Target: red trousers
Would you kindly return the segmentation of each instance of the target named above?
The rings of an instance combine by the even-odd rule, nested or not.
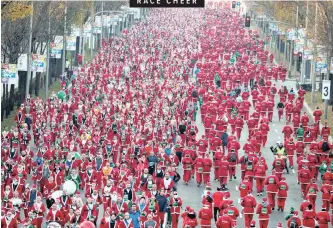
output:
[[[243,181],[245,177],[245,171],[243,170],[241,170],[241,180]]]
[[[315,195],[309,195],[309,200],[312,205],[313,205],[313,208],[315,208],[315,205],[317,196]]]
[[[171,216],[172,222],[171,220],[172,224],[172,228],[178,228],[179,216],[179,214],[171,214]]]
[[[229,178],[231,179],[232,176],[236,174],[236,167],[234,167],[230,166],[229,169]]]
[[[239,140],[241,136],[241,133],[242,129],[238,127],[236,129],[236,136]]]
[[[191,170],[184,170],[183,178],[184,182],[189,182],[191,178]]]
[[[267,135],[262,135],[262,146],[265,147],[267,140]]]
[[[205,185],[209,182],[210,182],[210,173],[203,173],[203,181]]]
[[[227,183],[227,176],[222,177],[224,176],[220,176],[219,179],[221,187],[223,183],[224,184],[226,185]]]
[[[250,227],[250,224],[253,218],[253,214],[244,214],[245,226],[246,228]]]
[[[41,228],[42,226],[43,218],[42,217],[40,218],[35,219],[37,220],[37,228]]]
[[[269,220],[259,220],[259,228],[268,228],[268,226]]]
[[[203,178],[202,179],[203,175],[202,173],[198,173],[196,170],[196,181],[199,185],[200,183],[201,185]]]
[[[271,207],[274,208],[275,208],[275,199],[276,193],[267,193],[268,202]]]
[[[283,210],[284,210],[286,198],[278,198],[277,202],[277,206],[281,208]]]
[[[294,166],[293,157],[293,155],[288,155],[288,158],[290,166]]]
[[[272,111],[268,111],[268,117],[269,121],[272,121],[273,116],[273,112]]]
[[[278,111],[278,115],[279,121],[280,121],[283,115],[283,109],[279,109]]]
[[[218,176],[219,170],[219,168],[218,167],[214,167],[214,179],[218,179],[218,178],[219,174]]]
[[[164,218],[165,212],[158,212],[158,215],[160,219],[160,224],[164,224]]]
[[[258,178],[257,176],[256,181],[256,183],[257,193],[262,192],[264,188],[264,183],[265,179],[263,178]]]

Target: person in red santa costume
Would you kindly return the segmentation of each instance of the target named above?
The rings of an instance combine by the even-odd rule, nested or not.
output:
[[[330,221],[331,223],[330,216],[330,215],[325,208],[322,208],[321,211],[317,212],[315,218],[315,219],[319,226],[319,228],[328,228],[329,226]]]
[[[272,209],[270,205],[267,202],[267,198],[263,198],[263,201],[260,205],[259,203],[256,210],[256,214],[258,214],[259,223],[259,227],[262,228],[268,228],[269,226],[269,222],[270,214],[272,213]]]
[[[328,139],[329,136],[331,131],[330,132],[330,127],[328,127],[328,123],[326,122],[325,121],[324,125],[321,130],[321,137],[324,139]]]
[[[219,228],[231,228],[235,227],[235,225],[230,215],[228,215],[228,210],[224,209],[226,210],[223,210],[223,214],[219,217],[216,223],[216,227]]]
[[[57,205],[55,204],[53,204],[51,208],[47,214],[45,220],[46,218],[47,223],[53,222],[57,222],[62,225],[67,221],[64,221],[64,216],[62,211],[60,210],[59,209]]]
[[[209,204],[205,204],[202,206],[204,207],[199,210],[198,217],[200,220],[200,225],[202,228],[207,227],[211,227],[211,221],[213,218],[213,214]]]
[[[320,121],[322,115],[322,111],[318,108],[320,107],[316,107],[316,108],[313,112],[314,122],[316,122]]]
[[[218,174],[219,178],[220,186],[225,185],[227,184],[227,180],[229,176],[229,169],[230,169],[228,160],[227,159],[225,156],[222,156],[220,161],[218,161],[219,165],[218,170]],[[220,153],[216,153],[215,155],[219,154]]]
[[[198,222],[195,212],[192,208],[188,207],[187,208],[188,210],[184,211],[186,212],[183,212],[182,216],[183,220],[183,224],[182,228],[194,228],[198,226]]]
[[[7,214],[1,219],[1,228],[17,228],[18,226],[17,220],[15,219],[13,214],[11,210],[9,210],[5,213]]]
[[[275,197],[278,191],[278,187],[279,181],[278,177],[275,175],[275,171],[273,170],[271,175],[267,176],[265,180],[266,190],[268,198],[269,205],[270,205],[272,210],[274,210],[275,206]]]
[[[177,228],[178,226],[179,219],[180,213],[180,209],[182,205],[182,201],[180,197],[178,195],[176,191],[170,193],[169,202],[171,217],[171,227],[173,228]]]
[[[193,165],[195,169],[195,177],[198,187],[200,186],[203,180],[203,164],[204,158],[202,158],[201,154],[198,154],[198,157],[194,160]]]
[[[285,203],[288,196],[288,192],[289,188],[288,183],[286,181],[285,177],[282,177],[281,180],[278,185],[277,201],[278,211],[284,211]]]
[[[318,185],[316,183],[316,179],[313,178],[311,181],[311,183],[306,186],[305,194],[304,197],[308,196],[309,200],[314,207],[315,208],[316,201],[317,195],[317,194],[319,191]]]
[[[209,156],[209,154],[206,154],[204,159],[203,157],[203,175],[202,173],[204,185],[206,185],[210,180],[210,175],[211,169],[213,165],[213,163]]]
[[[312,204],[309,204],[305,210],[303,212],[302,219],[303,217],[302,221],[302,225],[305,227],[315,227],[315,219],[316,213],[314,209]]]
[[[171,192],[174,186],[174,182],[173,181],[170,177],[170,173],[168,172],[166,172],[162,182],[161,185],[162,186],[158,186],[160,190],[161,189],[165,189],[167,194]]]
[[[182,159],[183,169],[184,171],[183,176],[183,180],[186,185],[188,184],[188,183],[191,179],[193,163],[193,161],[190,155],[191,154],[186,154],[184,158]]]
[[[241,205],[243,208],[243,209],[242,213],[244,214],[245,226],[245,227],[249,227],[251,222],[253,218],[255,207],[256,209],[257,204],[256,200],[252,194],[250,190],[247,195],[243,197],[241,201]]]
[[[301,169],[300,169],[298,173],[301,186],[302,195],[304,196],[305,194],[307,185],[310,183],[311,177],[311,173],[308,167],[308,165],[303,165]]]

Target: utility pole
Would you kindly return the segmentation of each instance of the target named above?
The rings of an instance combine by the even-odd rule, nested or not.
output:
[[[49,12],[48,17],[49,15],[48,20],[48,33],[47,50],[47,59],[46,72],[45,89],[45,101],[47,100],[48,96],[49,77],[49,72],[50,56],[50,34],[51,36],[50,29],[50,9],[48,9],[48,14]]]
[[[103,37],[103,23],[104,25],[103,21],[104,23],[103,18],[104,13],[101,14],[101,34],[100,47],[102,47],[103,41],[102,43]],[[104,3],[102,0],[102,11],[103,13],[104,7]]]
[[[93,46],[93,42],[94,30],[94,26],[93,26],[95,22],[95,16],[93,16],[93,23],[91,23],[91,30],[90,45],[90,60],[92,60]]]
[[[314,38],[315,46],[315,50],[312,63],[311,72],[312,70],[312,76],[311,78],[312,84],[311,102],[313,105],[314,101],[314,95],[316,87],[316,74],[315,63],[317,56],[317,40],[316,42],[317,36],[317,16],[318,8],[318,4],[316,1],[315,18],[315,40]]]
[[[298,21],[299,11],[298,2],[297,0],[296,11],[296,39],[298,36]],[[294,76],[296,76],[297,66],[297,61],[295,56],[294,58]],[[296,43],[294,40],[294,44]]]
[[[331,50],[327,50],[327,67],[326,80],[329,80],[330,70],[328,70],[328,68],[330,65],[330,64],[332,57],[330,54]],[[327,120],[328,118],[328,105],[329,99],[325,99],[324,106],[324,119]]]
[[[33,20],[33,12],[34,14],[33,0],[31,4],[32,8],[32,13],[30,19],[29,43],[28,48],[28,52],[27,57],[28,55],[27,71],[26,86],[25,97],[26,99],[29,94],[30,84],[31,72],[32,54],[31,50],[32,48],[32,38]]]
[[[65,7],[64,24],[64,28],[63,45],[63,56],[62,73],[66,72],[65,71],[66,63],[66,38],[67,22],[67,1],[65,1]]]
[[[307,43],[308,39],[307,41],[307,36],[305,36],[305,44],[303,50],[302,58],[301,75],[301,83],[303,84],[305,83],[306,71],[306,65],[307,59],[303,58],[305,57],[305,53],[304,48],[307,48]],[[308,28],[308,15],[309,5],[309,1],[307,0],[306,17],[306,19],[305,32]]]

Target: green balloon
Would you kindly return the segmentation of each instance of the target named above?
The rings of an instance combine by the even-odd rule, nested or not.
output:
[[[59,91],[57,95],[58,97],[58,99],[64,100],[66,96],[66,93],[65,92],[61,90],[62,91]]]

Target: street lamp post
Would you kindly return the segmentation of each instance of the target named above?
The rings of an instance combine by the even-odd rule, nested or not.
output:
[[[33,0],[32,2],[32,13],[30,19],[30,24],[29,39],[28,52],[27,57],[28,55],[27,72],[26,85],[25,98],[27,98],[29,94],[30,84],[31,71],[32,55],[31,48],[32,50],[32,37],[33,19],[33,14],[34,10],[33,5]]]

